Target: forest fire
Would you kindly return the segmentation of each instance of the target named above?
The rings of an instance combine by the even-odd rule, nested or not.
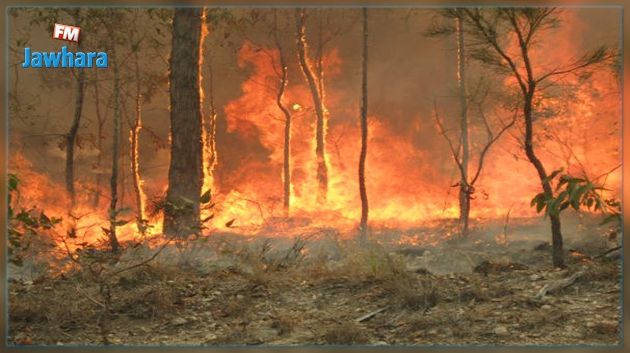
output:
[[[210,228],[217,230],[232,228],[241,233],[253,235],[270,221],[282,218],[283,123],[276,99],[280,54],[277,48],[245,42],[238,51],[238,67],[251,73],[241,85],[241,96],[226,103],[224,107],[227,131],[262,147],[264,158],[242,159],[237,171],[224,180],[216,180],[215,171],[222,166],[217,156],[216,135],[217,114],[213,97],[206,92],[212,78],[199,77],[203,125],[203,192],[210,190],[217,209],[202,211],[202,219],[212,218]],[[292,102],[293,124],[291,128],[291,175],[290,216],[299,219],[305,219],[310,227],[331,227],[350,232],[356,226],[360,213],[356,172],[360,131],[356,120],[349,119],[357,109],[356,103],[332,88],[327,89],[327,122],[324,127],[328,196],[324,202],[318,197],[320,182],[314,172],[317,168],[315,111],[307,81],[297,75],[290,80],[285,93],[285,101]],[[414,136],[419,129],[435,129],[429,118],[416,115],[407,117],[411,127],[404,132],[392,131],[386,122],[392,118],[386,115],[370,115],[369,120],[369,143],[367,189],[371,201],[370,218],[372,226],[405,227],[419,226],[430,220],[456,218],[458,214],[456,195],[451,186],[456,180],[445,177],[454,167],[431,165],[435,152],[415,147]],[[581,77],[568,77],[566,83],[577,87],[569,99],[561,92],[542,97],[536,108],[555,117],[538,123],[542,133],[537,140],[542,158],[551,171],[562,166],[577,174],[586,172],[590,178],[605,175],[610,195],[617,195],[620,182],[620,170],[609,171],[619,163],[618,139],[609,139],[606,130],[617,124],[619,113],[617,80],[610,71],[603,71],[585,82]],[[518,132],[522,127],[518,123],[509,136],[501,139],[488,159],[473,199],[472,218],[502,218],[509,211],[512,217],[529,217],[537,214],[528,204],[538,189],[534,172],[526,162],[519,147]],[[138,136],[143,124],[139,122],[131,131],[132,167],[141,209],[128,213],[139,212],[138,219],[146,219],[150,235],[161,233],[161,215],[147,216],[144,208],[146,198],[140,174]],[[107,216],[90,206],[87,198],[72,211],[71,219],[77,215],[90,214],[78,218],[77,229],[91,224],[98,229],[106,222]],[[334,81],[346,66],[337,49],[332,48],[322,54],[322,75]],[[35,205],[44,205],[49,212],[62,216],[67,213],[61,203],[49,208],[45,192],[36,188],[22,190],[21,198]],[[11,169],[18,173],[27,185],[42,184],[34,181],[48,176],[29,172],[29,164],[20,157],[12,157]],[[536,60],[537,70],[575,57],[576,49],[568,45],[561,51],[551,51],[557,56],[541,56],[546,60]],[[121,239],[133,239],[142,233],[133,221],[121,226]],[[207,64],[204,53],[205,39],[210,31],[205,23],[201,30],[200,68]],[[497,106],[493,118],[502,121],[511,113]],[[472,137],[483,135],[481,127],[472,126]],[[505,85],[512,88],[517,84],[513,78],[506,78]],[[52,189],[61,189],[54,182],[46,181]],[[547,53],[549,48],[542,46],[535,49]],[[570,36],[569,29],[557,35]],[[562,21],[572,21],[569,13]],[[100,232],[96,230],[91,235],[92,240]],[[435,144],[444,143],[436,137]]]
[[[9,120],[8,231],[11,328],[8,339],[16,344],[83,343],[315,344],[536,343],[618,343],[621,206],[621,64],[617,39],[619,11],[615,9],[467,7],[397,9],[359,8],[67,8],[11,8],[15,27],[10,30]],[[50,21],[81,26],[81,38],[67,50],[108,53],[108,68],[29,69],[19,65],[26,42],[44,52],[58,49],[49,32]]]

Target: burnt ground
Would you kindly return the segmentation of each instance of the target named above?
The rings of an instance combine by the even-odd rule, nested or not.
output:
[[[615,245],[604,236],[605,229],[581,222],[567,226],[567,269],[556,269],[551,266],[549,244],[543,240],[545,232],[530,221],[524,220],[515,226],[506,244],[497,244],[492,225],[481,225],[465,240],[446,240],[430,246],[410,244],[408,236],[405,245],[389,242],[362,244],[325,235],[302,242],[287,238],[250,240],[228,235],[200,239],[183,246],[169,246],[153,261],[108,279],[111,304],[107,311],[102,308],[106,297],[100,294],[98,286],[85,270],[48,271],[35,278],[14,274],[9,283],[9,342],[20,345],[102,344],[105,339],[111,344],[159,345],[220,345],[225,344],[272,345],[321,344],[428,345],[433,344],[619,344],[621,262],[614,252],[606,256],[596,257]],[[535,296],[546,284],[556,284],[574,274],[577,280],[567,287],[540,297]],[[145,258],[154,251],[144,246],[128,251],[128,258]],[[422,232],[444,233],[444,228],[433,226],[424,230],[415,230],[413,234],[426,240]]]

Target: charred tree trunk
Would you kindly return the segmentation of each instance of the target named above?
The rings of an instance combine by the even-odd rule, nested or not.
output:
[[[120,84],[119,69],[116,54],[116,44],[113,39],[110,50],[110,60],[113,70],[113,112],[112,163],[110,185],[110,206],[109,210],[110,228],[108,234],[112,251],[119,252],[119,244],[116,231],[117,225],[117,212],[118,190],[118,179],[120,140],[120,123],[121,119],[120,98]],[[108,31],[111,38],[113,35],[113,31]]]
[[[318,192],[317,199],[319,203],[325,203],[327,198],[328,182],[328,174],[325,153],[325,109],[323,99],[323,90],[318,89],[317,79],[314,74],[312,66],[308,57],[305,30],[305,14],[304,9],[296,9],[297,45],[300,66],[307,80],[311,92],[316,113],[316,147],[317,169]]]
[[[460,126],[461,148],[461,177],[459,185],[460,232],[464,237],[468,231],[471,195],[468,174],[469,154],[468,108],[466,82],[465,57],[464,34],[461,16],[455,16],[457,37],[458,61],[458,68],[457,73],[460,104]]]
[[[201,17],[202,13],[200,8],[175,8],[173,23],[172,49],[170,63],[170,93],[171,111],[170,115],[171,131],[171,155],[168,186],[164,211],[164,233],[184,237],[200,231],[200,197],[203,180],[202,141],[202,122],[199,83],[199,70],[201,27]]]
[[[282,112],[284,116],[284,137],[283,160],[283,208],[285,217],[289,217],[290,213],[291,183],[291,170],[290,157],[291,129],[292,117],[290,112],[284,104],[283,101],[284,94],[288,80],[287,79],[287,62],[283,48],[278,35],[277,20],[277,14],[274,10],[274,38],[276,46],[279,52],[280,66],[280,71],[279,84],[276,99],[276,103],[278,107]]]
[[[66,188],[70,201],[70,209],[72,209],[76,202],[76,194],[74,186],[74,151],[76,139],[81,120],[84,97],[85,74],[85,70],[81,69],[77,69],[76,80],[76,92],[74,108],[74,114],[72,123],[68,133],[66,136],[66,159],[65,174]],[[74,16],[75,23],[80,24],[80,9],[77,9]],[[77,51],[82,51],[83,45],[82,46],[83,41],[80,39],[77,45]]]
[[[137,226],[140,233],[144,235],[146,231],[147,219],[145,213],[145,196],[143,188],[143,183],[139,169],[139,136],[142,128],[141,111],[142,98],[141,91],[140,73],[138,53],[138,47],[134,53],[135,65],[136,93],[135,102],[135,117],[134,124],[130,131],[130,154],[132,178],[135,195]]]
[[[361,148],[358,173],[359,181],[359,188],[361,203],[361,218],[359,228],[360,232],[360,236],[363,240],[367,239],[368,231],[367,225],[368,223],[368,203],[367,192],[365,182],[365,166],[367,154],[368,125],[367,118],[368,101],[367,78],[367,71],[368,49],[367,43],[368,37],[367,8],[363,8],[363,42],[362,65],[362,98],[361,115],[360,119],[361,123]]]
[[[104,134],[103,132],[105,120],[101,113],[100,106],[100,97],[98,77],[98,70],[95,70],[94,83],[94,88],[95,106],[97,121],[97,147],[98,151],[96,163],[96,171],[95,190],[93,204],[94,208],[97,208],[100,202],[101,192],[102,166],[102,157]]]

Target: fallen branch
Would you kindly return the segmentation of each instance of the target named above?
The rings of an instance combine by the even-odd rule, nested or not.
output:
[[[561,279],[554,282],[548,283],[532,298],[538,301],[543,299],[547,294],[553,293],[568,287],[575,283],[578,278],[582,276],[585,272],[579,271],[570,276],[566,278]]]
[[[389,307],[385,306],[387,307],[384,307],[369,313],[361,317],[356,319],[355,322],[359,323],[370,319],[376,315],[386,310]]]
[[[605,252],[594,257],[594,259],[602,258],[603,257],[617,250],[621,249],[621,246],[616,246],[618,247],[615,247],[606,251]]]

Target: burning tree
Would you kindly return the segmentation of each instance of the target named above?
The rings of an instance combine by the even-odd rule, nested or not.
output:
[[[472,57],[497,71],[511,76],[516,80],[522,100],[521,107],[525,127],[524,140],[524,151],[529,161],[535,169],[539,177],[545,201],[552,202],[555,198],[551,182],[552,177],[548,174],[543,163],[536,154],[533,141],[536,112],[534,102],[545,88],[552,86],[568,75],[589,69],[614,57],[613,52],[602,46],[576,59],[552,69],[546,69],[534,66],[532,62],[535,43],[544,40],[543,35],[559,24],[558,10],[554,8],[504,8],[492,9],[464,8],[465,21],[470,27],[469,33],[475,41],[475,49],[471,52]],[[549,212],[549,218],[551,224],[553,265],[559,267],[564,267],[563,247],[560,214],[556,212]],[[516,50],[511,50],[509,41],[516,41]]]
[[[202,124],[199,83],[199,73],[202,8],[178,8],[174,11],[172,35],[172,49],[170,63],[170,87],[171,156],[168,181],[168,188],[164,210],[164,224],[163,229],[165,234],[184,236],[197,232],[200,228],[200,197],[203,177],[202,148]]]
[[[363,41],[362,64],[362,100],[360,122],[361,120],[361,148],[358,171],[361,206],[360,235],[364,240],[367,236],[368,232],[368,215],[369,211],[367,193],[365,182],[365,165],[367,154],[368,124],[367,118],[368,100],[367,80],[368,40],[368,19],[367,8],[363,8]]]
[[[305,31],[306,29],[306,17],[304,9],[296,9],[297,47],[300,66],[306,78],[312,95],[316,116],[316,147],[317,165],[318,197],[318,202],[322,203],[326,201],[328,188],[328,168],[326,163],[325,148],[326,118],[327,112],[324,103],[324,93],[321,76],[322,75],[320,63],[320,73],[316,76],[311,61],[308,55],[308,48]]]
[[[290,211],[291,187],[291,150],[290,146],[291,140],[291,126],[292,118],[290,110],[286,106],[283,100],[288,81],[287,76],[288,76],[287,57],[279,36],[277,10],[274,10],[274,20],[273,35],[275,44],[278,51],[279,61],[279,70],[274,66],[276,73],[279,77],[279,81],[276,98],[276,103],[284,116],[284,135],[283,158],[283,206],[285,217],[289,217]]]

